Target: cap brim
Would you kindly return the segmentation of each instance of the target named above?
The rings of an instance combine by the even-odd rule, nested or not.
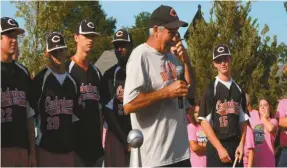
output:
[[[6,32],[13,31],[17,32],[19,34],[24,34],[25,32],[25,30],[18,27],[12,27],[14,28],[10,28],[2,31],[1,34]]]
[[[129,43],[130,41],[131,40],[121,39],[117,39],[110,42],[112,43],[121,42],[125,42]]]
[[[183,27],[187,27],[188,25],[189,24],[185,22],[180,20],[176,20],[176,21],[171,22],[165,25],[163,25],[164,27],[172,29],[175,28]]]
[[[46,52],[49,52],[60,49],[67,48],[67,46],[58,46],[60,47],[56,47],[51,49],[46,49]]]
[[[78,34],[85,35],[91,35],[100,36],[100,33],[96,32],[82,32]]]
[[[231,56],[231,54],[222,54],[214,58],[212,59],[215,60],[220,57],[225,56]]]

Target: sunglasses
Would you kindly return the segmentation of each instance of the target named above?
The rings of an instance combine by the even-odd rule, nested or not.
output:
[[[128,47],[130,43],[126,42],[115,42],[113,43],[115,48],[127,48]]]
[[[223,62],[227,62],[229,60],[230,56],[228,55],[223,55],[225,56],[221,56],[215,59],[214,62],[218,64]]]
[[[66,48],[60,48],[62,49],[57,49],[50,52],[51,55],[55,58],[56,58],[60,57],[62,52],[66,52],[65,53],[67,52]]]
[[[7,32],[1,33],[1,35],[5,35],[10,38],[17,39],[19,35],[20,34],[15,31],[9,31]]]

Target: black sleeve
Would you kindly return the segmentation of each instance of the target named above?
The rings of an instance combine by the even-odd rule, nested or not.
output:
[[[81,104],[81,100],[80,89],[77,85],[76,83],[75,90],[76,88],[74,102],[73,111],[74,115],[80,119],[81,119],[81,115],[83,110],[83,106]]]
[[[213,89],[213,84],[210,84],[210,85],[206,90],[203,95],[203,96],[201,100],[199,113],[198,118],[202,120],[209,120],[210,122],[211,117],[211,113],[213,109],[212,109],[214,105],[213,102],[214,95],[213,91],[214,90],[210,88],[212,87]]]
[[[242,98],[241,103],[242,109],[244,112],[245,113],[249,116],[250,116],[248,112],[247,111],[247,107],[246,96],[244,91],[242,91],[241,96],[241,100]]]
[[[31,89],[29,98],[30,100],[29,102],[31,107],[32,107],[35,112],[35,117],[37,117],[39,113],[38,104],[38,102],[41,96],[42,92],[43,79],[44,75],[43,72],[41,72],[37,74],[31,81],[30,89]]]
[[[99,89],[101,100],[102,105],[104,106],[110,101],[112,97],[112,93],[110,91],[110,86],[109,81],[108,74],[105,73],[103,77],[102,77],[100,89]]]

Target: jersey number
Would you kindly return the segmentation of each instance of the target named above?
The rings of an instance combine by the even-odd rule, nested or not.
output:
[[[5,109],[1,109],[1,123],[7,122],[11,122],[12,120],[12,109],[11,108],[7,108]]]
[[[221,116],[220,118],[219,116],[220,127],[227,127],[228,123],[228,117],[226,116]]]
[[[58,116],[54,116],[56,117],[48,117],[47,120],[47,130],[49,130],[58,129],[59,127],[59,123],[60,121]]]

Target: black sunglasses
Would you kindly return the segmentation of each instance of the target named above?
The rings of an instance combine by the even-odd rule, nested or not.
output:
[[[218,64],[224,62],[226,62],[229,58],[231,56],[227,55],[223,55],[225,56],[221,56],[215,59],[214,62]]]
[[[62,49],[57,49],[50,52],[50,53],[54,58],[58,58],[59,57],[61,52],[67,51],[66,48],[60,48]]]

